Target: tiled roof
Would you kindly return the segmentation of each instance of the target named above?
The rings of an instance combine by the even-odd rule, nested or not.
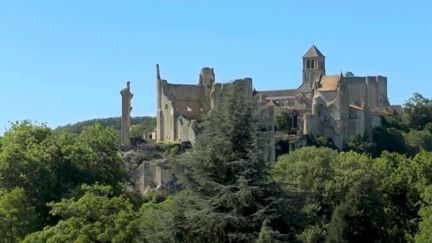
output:
[[[313,45],[304,55],[303,57],[324,57],[324,55],[319,51],[315,45]]]
[[[327,76],[322,76],[321,80],[320,81],[318,91],[336,91],[338,86],[339,80],[340,82],[341,76],[339,75],[329,75]]]
[[[297,94],[297,89],[289,89],[285,90],[276,90],[262,91],[258,91],[256,95],[259,96],[259,95],[263,95],[267,97],[279,97],[292,96],[296,96]]]
[[[388,115],[391,114],[391,110],[390,107],[375,107],[371,109],[371,113],[375,115],[382,116]]]

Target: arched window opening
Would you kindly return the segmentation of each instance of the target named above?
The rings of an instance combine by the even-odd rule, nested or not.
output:
[[[311,69],[314,69],[314,61],[312,59],[311,64]]]
[[[308,70],[310,67],[310,60],[307,60],[306,67]]]

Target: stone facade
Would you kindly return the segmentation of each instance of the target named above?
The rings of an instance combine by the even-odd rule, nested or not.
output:
[[[260,147],[266,160],[275,161],[275,142],[282,140],[290,142],[290,150],[303,146],[308,135],[319,135],[332,138],[338,148],[342,149],[351,135],[363,136],[368,139],[372,139],[372,129],[380,125],[380,116],[395,112],[395,108],[390,105],[387,98],[387,78],[382,76],[374,76],[358,77],[350,73],[335,75],[326,75],[325,56],[313,45],[303,57],[302,83],[298,88],[281,90],[257,91],[253,89],[252,79],[247,78],[233,82],[240,82],[246,95],[254,96],[262,108],[262,119],[260,131]],[[206,67],[202,68],[197,85],[172,84],[160,78],[159,66],[157,66],[157,126],[156,135],[157,141],[195,141],[197,123],[204,119],[206,114],[219,103],[223,102],[224,89],[231,84],[216,83],[214,69]],[[290,113],[293,118],[294,127],[289,134],[275,133],[273,115],[283,111]]]
[[[341,74],[333,76],[323,76],[318,82],[313,90],[314,94],[312,98],[312,110],[304,120],[304,134],[318,134],[327,137],[331,137],[338,148],[343,148],[351,135],[360,135],[370,140],[372,139],[372,129],[380,125],[380,117],[381,113],[375,111],[387,110],[391,111],[387,98],[387,92],[386,87],[387,79],[381,76],[367,77],[348,77]]]
[[[228,83],[215,83],[215,77],[214,70],[208,67],[202,68],[197,85],[192,85],[172,84],[160,78],[159,66],[157,65],[156,81],[157,83],[157,119],[156,140],[159,142],[181,142],[188,141],[194,144],[197,131],[197,124],[203,120],[211,110],[223,103],[228,89],[234,85],[240,86],[241,95],[253,97],[254,93],[252,79],[250,78],[239,79]],[[262,106],[260,110],[261,114],[259,139],[261,154],[266,161],[273,162],[275,157],[274,152],[274,122],[273,124],[274,111],[273,107],[266,107]]]
[[[168,160],[170,159],[157,159],[159,160],[147,161],[143,161],[139,166],[135,168],[131,174],[131,176],[134,181],[134,191],[140,192],[141,194],[145,194],[152,190],[156,190],[164,186],[166,186],[173,182],[173,178],[172,169]]]
[[[381,125],[380,116],[394,113],[396,110],[389,104],[387,96],[387,78],[382,76],[374,76],[358,77],[349,72],[344,75],[342,73],[338,75],[326,75],[325,62],[325,56],[313,45],[303,57],[303,81],[298,89],[267,91],[257,92],[258,99],[263,103],[267,102],[275,106],[277,111],[286,111],[292,114],[296,113],[297,134],[305,136],[310,135],[321,136],[332,138],[336,146],[340,149],[344,147],[350,136],[355,135],[359,135],[371,140],[373,128]]]
[[[221,84],[223,83],[215,83],[215,75],[213,69],[206,67],[201,70],[199,77],[199,81],[197,85],[172,84],[160,78],[159,66],[157,64],[157,120],[156,139],[158,142],[167,141],[189,141],[194,144],[195,139],[197,124],[205,118],[205,117],[214,107],[223,102],[225,92],[231,85],[236,84],[240,86],[245,95],[253,96],[252,79],[247,78],[236,80],[231,83]]]
[[[210,97],[214,82],[215,79],[213,69],[207,68],[203,68],[200,74],[198,85],[189,85],[169,84],[166,80],[162,80],[160,76],[159,65],[157,65],[157,120],[156,141],[195,141],[196,127],[197,122],[201,121],[203,117],[211,108],[211,101]]]

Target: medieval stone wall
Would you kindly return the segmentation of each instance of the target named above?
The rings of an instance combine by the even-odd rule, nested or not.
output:
[[[275,162],[275,134],[274,125],[275,127],[274,120],[274,106],[265,106],[260,108],[259,123],[258,128],[259,132],[258,139],[258,145],[259,153],[263,161],[270,162]]]
[[[185,85],[169,84],[165,83],[163,87],[163,94],[165,103],[169,103],[166,101],[169,100],[174,108],[176,112],[190,119],[200,119],[202,112],[202,108],[204,101],[204,90],[202,86],[196,85]]]
[[[344,77],[345,84],[347,88],[347,90],[349,94],[349,101],[351,104],[355,104],[360,105],[365,103],[366,102],[368,90],[367,91],[366,79],[362,77]]]
[[[215,83],[211,92],[211,98],[212,108],[214,108],[224,103],[225,98],[228,91],[230,89],[235,85],[241,88],[240,89],[239,95],[243,95],[247,96],[252,97],[253,88],[252,83],[252,79],[250,78],[245,78],[243,79],[239,79],[234,81],[230,83]]]
[[[387,87],[387,78],[382,76],[376,76],[377,86],[378,105],[379,106],[390,106],[390,104],[388,100]]]

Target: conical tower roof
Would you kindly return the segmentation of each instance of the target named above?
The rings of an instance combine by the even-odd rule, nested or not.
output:
[[[311,45],[313,46],[305,53],[303,57],[325,57],[318,49],[315,45]]]

